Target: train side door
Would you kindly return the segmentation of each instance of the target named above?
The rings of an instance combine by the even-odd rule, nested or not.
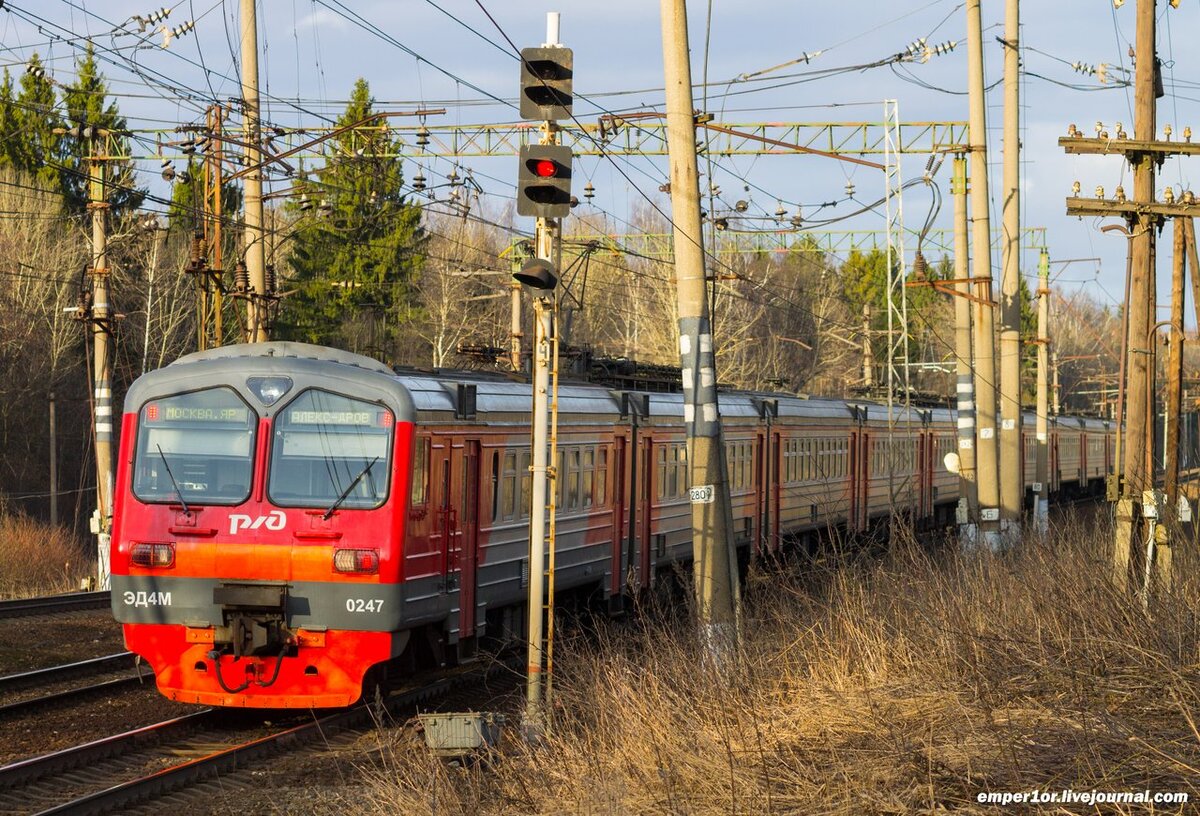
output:
[[[626,473],[627,461],[627,439],[621,435],[616,435],[613,440],[613,458],[608,471],[613,481],[608,493],[612,501],[612,523],[613,537],[612,568],[613,572],[611,590],[614,594],[621,594],[624,589],[624,582],[630,567],[625,558],[632,558],[632,553],[626,554],[627,539],[630,527],[626,518],[627,499],[626,495],[629,485]]]
[[[653,578],[653,571],[651,570],[652,512],[654,497],[654,478],[656,474],[654,456],[656,452],[651,438],[648,436],[641,440],[643,449],[640,453],[638,487],[638,527],[636,536],[637,562],[638,566],[637,577],[639,585],[644,589],[649,589]]]
[[[432,503],[434,513],[430,533],[431,548],[438,558],[439,572],[443,577],[443,590],[449,592],[458,588],[458,553],[461,548],[460,514],[462,503],[463,444],[447,436],[433,436],[431,440],[430,458]]]
[[[458,572],[460,618],[459,627],[460,638],[474,636],[476,623],[476,586],[479,520],[480,444],[479,440],[466,440],[461,450],[461,487],[457,495],[459,502],[456,548],[451,551],[450,570]]]

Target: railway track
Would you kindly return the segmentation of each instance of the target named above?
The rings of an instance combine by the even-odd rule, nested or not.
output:
[[[38,615],[49,615],[84,610],[109,608],[110,604],[110,591],[96,591],[0,601],[0,618],[9,618]]]
[[[374,727],[374,714],[369,706],[361,705],[279,729],[266,728],[261,722],[248,728],[246,721],[249,712],[208,709],[88,743],[0,767],[0,814],[101,814],[123,812],[137,804],[236,771],[286,751],[295,750],[350,729]],[[510,669],[507,663],[494,663],[486,668],[459,669],[411,689],[390,695],[384,705],[395,716],[423,702],[475,684],[500,671]]]
[[[148,668],[135,674],[135,656],[129,651],[112,655],[0,677],[0,718],[13,716],[50,705],[58,705],[91,696],[112,693],[143,684],[154,678]],[[58,689],[38,696],[6,700],[30,689],[54,686],[80,678],[114,674],[123,671],[125,676],[105,679],[85,685]]]

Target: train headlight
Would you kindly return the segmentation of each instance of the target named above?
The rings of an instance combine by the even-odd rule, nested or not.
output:
[[[333,563],[335,571],[343,573],[373,574],[378,572],[380,561],[378,551],[374,549],[337,549],[334,553]]]
[[[175,555],[174,545],[169,543],[136,543],[131,550],[131,560],[134,565],[149,568],[167,568],[173,566]]]
[[[294,382],[287,376],[271,376],[269,377],[251,377],[246,380],[246,385],[255,395],[263,405],[268,406],[272,405],[291,390]]]

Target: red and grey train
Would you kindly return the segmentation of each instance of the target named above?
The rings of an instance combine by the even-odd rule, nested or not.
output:
[[[281,708],[345,706],[357,701],[372,668],[402,665],[413,649],[437,646],[465,656],[483,635],[521,631],[529,569],[527,554],[530,483],[530,385],[489,375],[399,373],[367,357],[301,343],[267,343],[225,347],[189,355],[136,381],[127,393],[122,424],[111,560],[113,610],[130,649],[151,663],[160,692],[173,700],[210,705]],[[956,449],[954,412],[914,408],[889,427],[884,405],[735,391],[720,395],[736,535],[742,547],[775,550],[797,536],[834,525],[861,531],[902,505],[919,521],[942,523],[953,518],[959,479],[945,467],[945,455]],[[559,395],[556,588],[595,592],[612,601],[654,582],[657,570],[691,557],[686,452],[680,394],[613,391],[597,384],[564,384]],[[1052,491],[1097,490],[1112,462],[1111,430],[1103,420],[1059,417],[1050,432]],[[1033,434],[1026,433],[1026,483],[1033,481]]]

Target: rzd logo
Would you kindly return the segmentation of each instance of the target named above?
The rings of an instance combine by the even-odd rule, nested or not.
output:
[[[229,532],[231,536],[241,530],[256,530],[264,527],[269,530],[275,531],[282,530],[286,524],[286,515],[281,511],[273,511],[267,515],[255,517],[241,514],[231,514]]]

